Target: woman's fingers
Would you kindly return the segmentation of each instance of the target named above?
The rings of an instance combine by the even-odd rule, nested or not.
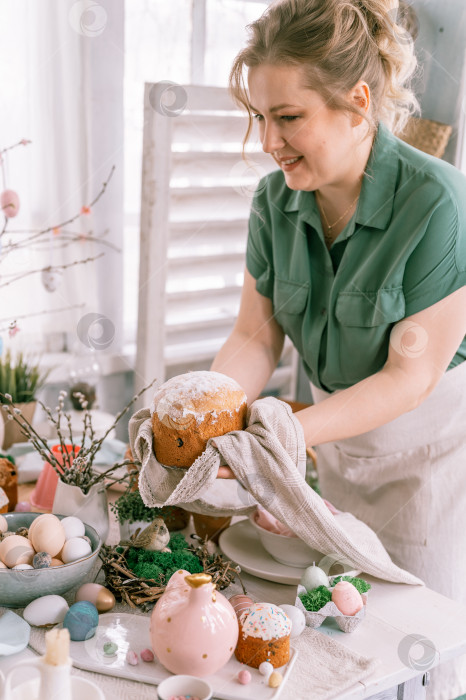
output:
[[[230,468],[226,466],[221,466],[218,471],[217,478],[230,479],[234,479],[236,478],[234,474]]]

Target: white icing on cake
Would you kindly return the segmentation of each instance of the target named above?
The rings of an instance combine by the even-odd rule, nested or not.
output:
[[[150,409],[151,417],[156,411],[160,422],[167,417],[176,423],[190,423],[194,418],[198,424],[204,420],[206,412],[196,408],[193,402],[201,400],[206,397],[214,397],[223,391],[238,391],[242,392],[243,397],[240,403],[247,403],[247,398],[241,386],[233,379],[220,373],[211,371],[195,371],[174,377],[160,386],[155,393]],[[235,409],[220,406],[209,412],[215,421],[219,418],[219,412],[227,413],[231,416],[241,410],[239,405]]]
[[[291,631],[291,620],[282,609],[275,605],[267,603],[258,603],[252,605],[246,610],[242,614],[239,619],[242,628],[243,638],[250,637],[266,640],[288,636]]]

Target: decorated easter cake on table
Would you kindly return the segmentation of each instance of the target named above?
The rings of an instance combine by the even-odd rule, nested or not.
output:
[[[151,407],[152,427],[154,439],[154,452],[159,462],[167,466],[189,467],[205,449],[208,439],[219,436],[234,430],[244,429],[247,407],[247,397],[240,385],[233,379],[220,373],[211,371],[193,371],[172,378],[159,387],[154,396]]]
[[[278,668],[288,663],[290,656],[290,643],[291,621],[282,609],[275,605],[268,603],[257,603],[252,605],[243,612],[239,619],[239,635],[235,653],[237,660],[257,669],[265,661],[270,662],[274,668]]]

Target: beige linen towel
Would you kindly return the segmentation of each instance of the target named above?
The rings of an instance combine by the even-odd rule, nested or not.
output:
[[[148,506],[182,505],[195,512],[212,512],[213,500],[217,496],[225,514],[247,513],[257,501],[282,522],[286,523],[307,544],[336,561],[346,561],[354,568],[388,581],[412,584],[422,584],[421,580],[394,564],[377,536],[370,528],[350,514],[332,515],[320,496],[306,483],[302,471],[306,456],[303,432],[300,423],[293,415],[288,405],[272,397],[254,401],[248,412],[248,427],[243,431],[233,431],[220,437],[210,439],[205,451],[188,470],[165,468],[158,463],[153,452],[149,412],[138,411],[130,420],[130,439],[133,452],[142,463],[139,486],[143,500]],[[229,465],[241,486],[233,480],[219,480],[215,477],[221,464]],[[249,500],[248,493],[256,500]],[[228,495],[222,495],[225,488]]]

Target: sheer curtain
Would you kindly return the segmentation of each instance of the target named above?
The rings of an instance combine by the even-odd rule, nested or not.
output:
[[[46,0],[4,0],[0,6],[0,74],[2,78],[0,126],[1,149],[26,137],[33,143],[9,151],[4,159],[5,187],[18,191],[21,202],[21,213],[10,221],[3,239],[3,256],[0,260],[0,278],[1,336],[15,349],[22,347],[49,350],[71,349],[76,344],[92,344],[110,351],[118,350],[122,313],[122,255],[114,249],[122,246],[123,180],[123,0],[92,1]],[[91,211],[70,224],[37,238],[26,246],[5,257],[10,242],[18,242],[28,235],[17,231],[37,231],[57,226],[80,213],[98,194],[113,165],[115,170],[104,195]],[[50,265],[71,265],[51,281],[55,291],[47,291],[42,274],[33,274],[5,286],[13,274],[39,269]],[[12,338],[5,329],[14,318],[21,330]],[[78,265],[71,264],[101,254],[105,255],[94,262]],[[104,240],[113,247],[91,241],[105,234]],[[96,316],[106,321],[100,328],[96,324]],[[53,348],[46,346],[54,338]]]

